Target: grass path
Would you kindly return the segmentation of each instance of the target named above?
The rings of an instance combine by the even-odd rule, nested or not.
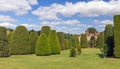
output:
[[[82,49],[82,54],[74,58],[70,58],[69,56],[69,52],[68,50],[64,51],[61,52],[61,55],[44,56],[26,55],[22,55],[12,56],[8,58],[0,58],[0,69],[120,69],[120,59],[108,58],[104,58],[104,59],[99,57],[97,54],[101,54],[100,53],[99,49],[93,49],[87,48],[89,49]]]

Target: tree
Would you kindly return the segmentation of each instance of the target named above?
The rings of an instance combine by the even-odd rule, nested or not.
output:
[[[115,57],[120,58],[120,15],[115,15],[114,18],[114,43],[115,41],[114,53]]]
[[[10,48],[11,54],[16,55],[21,55],[30,54],[31,48],[30,50],[29,38],[29,34],[26,28],[27,27],[22,26],[18,26],[18,28],[17,26],[11,37],[10,47],[11,49]]]
[[[65,50],[69,49],[68,43],[68,39],[64,39],[64,44]]]
[[[52,54],[51,53],[51,48],[48,42],[48,39],[45,33],[42,33],[39,37],[38,42],[37,40],[37,44],[35,50],[35,54],[38,56],[44,56]]]
[[[6,29],[7,28],[0,26],[0,57],[9,57],[10,55],[9,51],[9,47],[7,35],[6,32],[7,34]]]
[[[91,48],[94,48],[96,44],[96,38],[93,36],[91,36],[89,43]]]
[[[60,54],[60,46],[59,42],[56,31],[55,30],[51,30],[49,34],[48,41],[49,39],[49,44],[51,48],[51,53],[54,54]]]
[[[34,54],[35,53],[35,49],[38,37],[38,36],[37,32],[31,32],[29,37],[29,41],[31,48],[31,53]]]
[[[95,33],[96,31],[96,29],[92,27],[91,27],[86,30],[90,32],[88,33]]]
[[[50,30],[50,26],[43,26],[40,33],[45,33],[47,36],[48,37]]]
[[[59,41],[61,49],[62,50],[64,50],[65,49],[64,44],[64,33],[62,32],[57,32],[57,34]]]
[[[71,48],[70,53],[70,57],[76,57],[76,52],[75,48]]]
[[[87,48],[88,46],[87,38],[85,34],[81,34],[80,42],[81,40],[80,44],[81,42],[81,47],[83,48]]]
[[[114,32],[113,34],[113,28],[112,24],[108,24],[107,26],[106,24],[104,35],[105,33],[105,42],[107,45],[108,50],[107,51],[107,56],[113,56],[114,46],[114,41],[113,36]]]
[[[105,57],[107,49],[106,50],[106,46],[104,42],[104,34],[102,33],[101,32],[98,36],[96,46],[97,44],[97,46],[100,50],[102,54],[103,57]]]

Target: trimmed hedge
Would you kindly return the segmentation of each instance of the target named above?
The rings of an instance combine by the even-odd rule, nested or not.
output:
[[[120,15],[115,15],[114,18],[114,43],[115,41],[114,53],[115,57],[120,58]]]
[[[16,55],[21,55],[30,54],[31,49],[30,51],[29,37],[29,34],[26,28],[27,27],[21,26],[17,26],[19,27],[16,27],[15,31],[13,33],[11,39],[10,46],[11,50],[10,48],[11,54]]]
[[[88,46],[88,44],[86,34],[81,34],[80,42],[81,40],[80,44],[81,42],[81,47],[83,48],[87,48]]]
[[[51,53],[54,54],[60,54],[60,46],[59,41],[57,35],[56,30],[51,30],[48,38],[49,40],[49,44],[51,48]]]
[[[29,41],[31,48],[31,54],[34,54],[35,53],[35,49],[38,38],[38,36],[37,32],[31,32],[29,37]]]
[[[39,33],[45,33],[47,36],[48,37],[50,30],[50,26],[42,26],[41,32]]]
[[[38,56],[44,56],[52,54],[51,53],[51,48],[48,43],[48,39],[45,33],[42,33],[39,37],[39,39],[38,39],[35,51],[35,54]]]
[[[9,50],[8,37],[7,39],[6,28],[5,27],[1,27],[0,25],[0,57],[9,57],[10,55]]]
[[[63,32],[57,32],[57,34],[59,41],[61,49],[61,50],[65,50],[64,43],[64,38],[65,40],[64,36],[65,37]]]

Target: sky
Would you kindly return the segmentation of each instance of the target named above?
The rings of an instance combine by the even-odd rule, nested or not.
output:
[[[40,30],[42,26],[50,26],[52,30],[57,30],[57,32],[62,32],[76,34],[80,34],[85,32],[87,28],[92,27],[96,28],[99,32],[104,31],[106,24],[113,24],[113,16],[119,14],[120,14],[120,8],[119,10],[120,4],[120,0],[0,0],[0,26],[6,26],[4,27],[15,29],[16,27],[20,25],[24,26],[29,30],[33,29],[36,30]]]

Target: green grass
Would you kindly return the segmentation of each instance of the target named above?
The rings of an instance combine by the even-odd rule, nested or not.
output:
[[[82,49],[82,54],[74,58],[75,57],[69,57],[69,53],[68,49],[67,51],[63,51],[62,50],[61,55],[44,56],[26,55],[22,55],[12,56],[8,58],[0,58],[0,69],[120,69],[120,59],[110,58],[101,58],[96,54],[100,54],[100,53],[99,49],[93,49],[87,48],[89,49]]]

